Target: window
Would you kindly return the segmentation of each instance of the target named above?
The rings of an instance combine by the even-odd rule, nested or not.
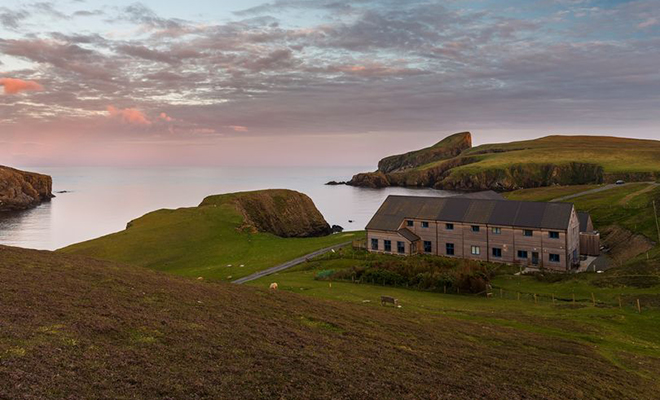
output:
[[[497,227],[493,227],[492,229],[492,233],[495,234],[501,234],[501,228]]]
[[[502,249],[500,248],[492,248],[492,256],[496,258],[501,258],[502,256]]]
[[[432,242],[430,241],[424,241],[423,245],[424,247],[424,252],[427,253],[431,253],[432,251]]]
[[[480,231],[480,227],[477,225],[472,225],[471,228],[472,232],[478,232]]]
[[[389,252],[391,252],[391,240],[384,240],[384,251]]]
[[[554,231],[550,231],[549,234],[549,238],[554,239],[559,239],[559,232]]]
[[[412,220],[407,220],[406,222],[408,227],[410,227],[414,226],[414,221]]]
[[[478,246],[471,246],[471,254],[474,255],[480,255],[480,247]]]
[[[446,254],[449,255],[453,255],[455,254],[454,249],[454,244],[452,243],[447,243],[446,246]]]
[[[527,259],[528,257],[528,252],[523,250],[518,250],[517,254],[519,259]]]
[[[533,231],[531,230],[523,230],[523,235],[527,237],[532,237],[533,235]]]
[[[378,250],[378,239],[372,238],[371,241],[371,246],[372,250]]]
[[[429,228],[429,222],[425,221],[423,221],[422,224],[422,228]]]
[[[401,254],[405,253],[405,246],[404,242],[400,241],[398,241],[397,244],[397,252]]]
[[[549,261],[552,262],[560,262],[560,255],[558,254],[549,254]]]
[[[447,223],[446,226],[446,230],[454,230],[454,224],[452,223]]]

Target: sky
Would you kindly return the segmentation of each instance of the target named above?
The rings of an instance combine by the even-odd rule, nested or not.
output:
[[[602,135],[660,139],[660,0],[619,1],[579,0],[451,0],[447,1],[389,0],[210,0],[122,2],[97,0],[23,1],[0,1],[0,164],[23,166],[111,165],[166,166],[374,165],[383,156],[428,146],[457,131],[472,131],[474,144],[528,139],[555,134]]]

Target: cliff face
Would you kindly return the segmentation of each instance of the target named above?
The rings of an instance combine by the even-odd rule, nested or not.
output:
[[[472,147],[472,141],[470,132],[462,132],[450,136],[444,139],[433,146],[420,150],[398,155],[390,156],[383,159],[378,163],[378,171],[386,173],[400,172],[438,161],[455,157],[465,150]]]
[[[257,231],[271,233],[281,237],[307,237],[324,236],[331,233],[331,228],[312,201],[307,195],[291,190],[275,189],[206,197],[199,207],[230,203],[244,216],[243,228],[252,229]]]
[[[0,166],[0,211],[23,210],[37,205],[52,198],[52,178],[49,176],[30,172],[22,171],[4,166]]]
[[[472,149],[470,132],[462,132],[448,137],[432,147],[382,159],[379,163],[377,171],[357,174],[347,184],[355,186],[377,188],[392,186],[419,187],[431,187],[439,189],[468,191],[495,190],[504,191],[553,185],[569,185],[611,183],[619,179],[627,181],[652,181],[660,178],[660,141],[588,136],[551,136],[527,141],[481,145]]]

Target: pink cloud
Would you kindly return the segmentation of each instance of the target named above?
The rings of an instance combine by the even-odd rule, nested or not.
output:
[[[166,114],[167,113],[162,112],[159,116],[159,119],[163,120],[167,122],[170,122],[174,120],[175,119],[171,117]]]
[[[140,110],[133,108],[118,109],[111,105],[106,108],[110,117],[115,118],[120,118],[123,122],[131,124],[144,125],[151,125],[151,122]]]
[[[230,125],[229,128],[230,128],[236,132],[248,132],[248,128],[246,126],[234,125]]]
[[[27,81],[19,79],[7,78],[0,78],[0,86],[4,86],[4,94],[16,94],[22,91],[35,90],[43,90],[43,86],[38,83],[34,81]]]

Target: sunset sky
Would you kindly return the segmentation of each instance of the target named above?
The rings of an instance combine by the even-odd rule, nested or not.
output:
[[[592,134],[660,139],[660,0],[621,1],[559,0],[526,1],[306,0],[151,1],[133,2],[91,0],[46,2],[3,0],[0,4],[0,164],[21,166],[69,165],[372,165],[383,156],[429,145],[454,132],[470,130],[476,144],[538,137],[553,134]]]

